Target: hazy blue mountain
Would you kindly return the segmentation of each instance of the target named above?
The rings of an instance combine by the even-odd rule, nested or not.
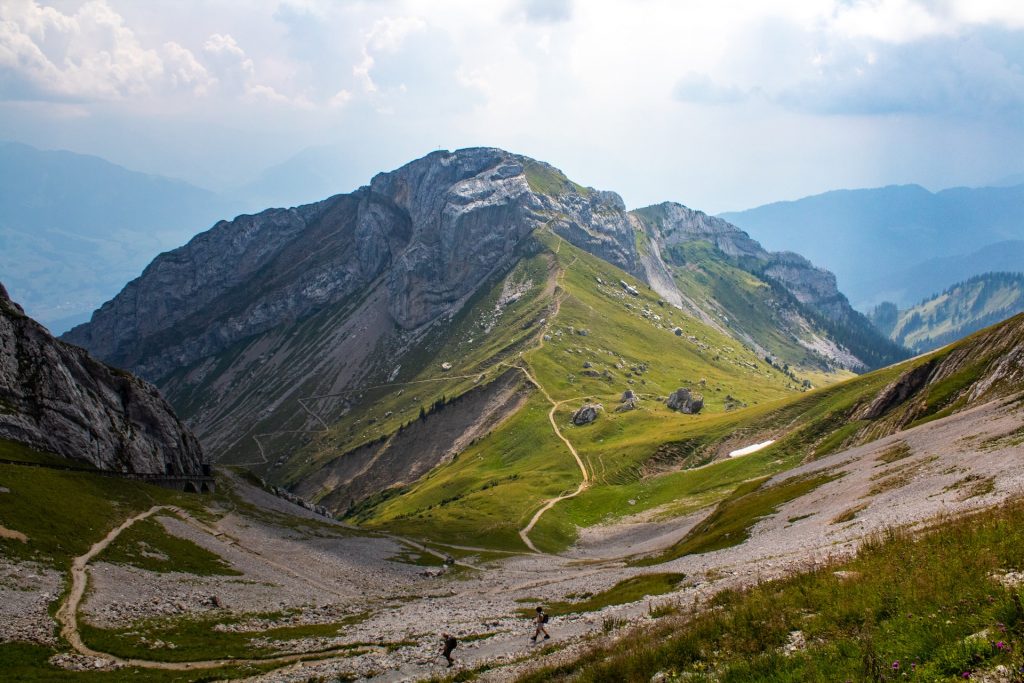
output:
[[[345,150],[339,146],[308,147],[287,160],[261,171],[255,179],[236,190],[232,193],[247,204],[247,208],[290,207],[309,203],[344,192],[350,191],[359,185],[363,178],[350,177],[351,173],[345,163]]]
[[[932,274],[931,265],[920,270],[914,267],[932,259],[973,255],[982,248],[997,242],[1024,239],[1024,185],[1009,187],[955,188],[934,193],[915,185],[856,190],[838,190],[793,201],[773,203],[745,211],[724,213],[722,217],[742,228],[772,250],[793,249],[836,274],[840,287],[856,307],[865,309],[886,299],[905,307],[945,286],[952,278],[943,272],[941,284],[931,280],[920,288],[908,287],[906,272]],[[991,270],[1019,270],[985,262],[981,256],[976,261],[979,270],[966,271],[956,277],[967,277]]]
[[[907,307],[932,297],[937,292],[943,291],[952,282],[961,282],[984,273],[1024,271],[1024,240],[1008,240],[987,245],[972,253],[926,260],[903,270],[892,273],[888,278],[890,291],[900,294],[892,298],[900,300],[900,306]]]
[[[135,172],[95,157],[63,151],[45,151],[17,143],[0,143],[0,273],[12,294],[30,314],[58,333],[81,321],[140,272],[158,253],[179,245],[220,218],[233,215],[235,204],[213,193],[181,181]]]

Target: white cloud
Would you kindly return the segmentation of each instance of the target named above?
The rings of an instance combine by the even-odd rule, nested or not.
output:
[[[247,99],[257,101],[261,100],[272,103],[294,105],[304,108],[311,105],[304,96],[289,97],[268,84],[257,81],[254,62],[239,45],[232,35],[215,33],[209,36],[203,46],[203,51],[211,63],[220,85],[230,94],[241,94]]]
[[[216,80],[203,65],[199,62],[191,51],[170,40],[163,45],[164,65],[165,73],[171,87],[190,90],[197,95],[205,95]]]
[[[379,89],[373,78],[371,73],[376,63],[376,56],[380,53],[394,53],[399,49],[407,37],[426,28],[426,24],[421,18],[410,16],[401,16],[396,18],[386,17],[376,21],[365,35],[362,50],[362,58],[352,69],[353,75],[366,93],[376,93]]]
[[[103,0],[95,0],[82,4],[74,14],[66,14],[29,0],[13,0],[0,6],[0,62],[5,96],[12,99],[98,100],[114,99],[147,93],[163,77],[163,63],[156,51],[142,47],[132,30],[125,26],[122,17]]]

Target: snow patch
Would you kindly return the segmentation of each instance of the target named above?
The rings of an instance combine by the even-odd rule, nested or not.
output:
[[[772,439],[759,443],[753,444],[737,450],[732,451],[729,453],[729,457],[738,457],[747,455],[763,449],[775,442],[776,440]]]

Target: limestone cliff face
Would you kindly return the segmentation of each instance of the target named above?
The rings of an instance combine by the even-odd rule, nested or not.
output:
[[[161,255],[135,280],[93,315],[91,322],[77,327],[62,337],[115,364],[130,368],[155,381],[237,342],[287,321],[298,321],[326,307],[358,296],[380,277],[389,291],[388,311],[401,329],[412,329],[434,319],[475,289],[485,276],[509,264],[519,241],[541,223],[539,198],[531,192],[516,157],[500,150],[474,149],[456,153],[438,152],[374,178],[369,187],[294,209],[274,209],[220,223],[179,249]]]
[[[40,325],[25,315],[19,306],[10,300],[5,289],[0,284],[0,437],[20,442],[104,469],[143,473],[201,474],[203,455],[198,441],[180,421],[155,387],[124,372],[113,369],[93,359],[82,349],[57,341]]]
[[[293,209],[276,209],[219,223],[181,248],[159,256],[143,274],[94,314],[91,321],[67,333],[63,339],[85,347],[100,358],[159,382],[248,338],[350,303],[353,309],[374,292],[397,330],[414,331],[454,311],[491,275],[512,265],[531,232],[543,227],[649,283],[669,303],[681,306],[710,324],[719,324],[677,288],[664,250],[686,241],[708,241],[725,256],[755,266],[786,288],[798,300],[827,318],[844,318],[853,313],[831,275],[794,254],[771,254],[734,225],[671,202],[629,213],[618,194],[580,187],[547,164],[490,147],[438,152],[374,178],[366,188]]]

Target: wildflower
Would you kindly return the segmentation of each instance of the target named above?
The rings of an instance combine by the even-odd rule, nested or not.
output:
[[[900,667],[900,662],[897,660],[892,663],[891,667],[894,671],[898,671]]]
[[[971,677],[971,672],[969,671],[964,671],[962,674],[962,678],[966,679],[970,679]]]
[[[995,643],[995,647],[999,650],[1004,650],[1008,648],[1007,644],[1003,641],[998,641]]]

